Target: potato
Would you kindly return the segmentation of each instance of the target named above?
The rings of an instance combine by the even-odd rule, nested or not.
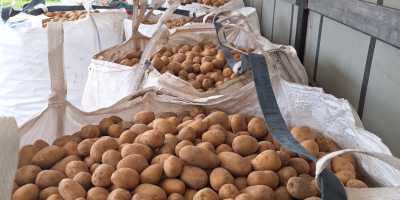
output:
[[[92,157],[93,158],[95,162],[101,162],[103,153],[111,149],[117,150],[119,145],[118,144],[117,140],[114,139],[114,138],[107,136],[105,136],[96,141],[92,146],[90,150],[90,157]]]
[[[275,151],[277,152],[279,157],[281,161],[281,167],[287,166],[290,160],[290,158],[289,154],[283,151]]]
[[[152,61],[151,62],[152,66],[157,70],[160,70],[164,65],[165,64],[162,59],[157,57],[153,57]]]
[[[312,182],[315,178],[311,176],[308,174],[301,174],[297,176],[301,178],[302,178],[310,182]]]
[[[199,82],[195,80],[191,81],[188,82],[196,89],[200,89],[202,86],[203,85]],[[184,119],[183,121],[185,121]]]
[[[14,192],[12,196],[12,200],[36,200],[39,194],[39,190],[37,186],[34,184],[30,183],[25,185],[24,185],[19,188]]]
[[[274,192],[270,187],[263,185],[256,185],[254,186],[250,186],[242,190],[241,193],[243,193],[250,194],[254,199],[259,200],[273,200],[275,199]]]
[[[200,67],[200,70],[202,74],[205,74],[212,71],[214,68],[214,64],[213,66],[212,62],[206,61],[202,63]]]
[[[130,168],[135,170],[139,173],[140,173],[149,166],[147,161],[145,157],[139,154],[133,154],[123,158],[117,165],[117,168],[115,169],[126,168]]]
[[[167,66],[167,69],[173,73],[171,74],[176,74],[181,70],[181,66],[180,62],[172,61],[174,62],[170,62]]]
[[[89,156],[90,154],[90,150],[92,146],[96,140],[92,139],[86,139],[84,140],[78,144],[77,150],[80,155],[83,156]]]
[[[298,199],[304,199],[309,197],[316,196],[318,190],[315,184],[313,184],[302,178],[298,177],[293,177],[289,179],[287,184],[286,187],[290,195]]]
[[[167,179],[161,184],[161,188],[165,191],[168,196],[174,193],[178,193],[182,195],[184,194],[185,190],[186,189],[185,184],[182,180],[176,179]]]
[[[282,145],[278,142],[274,139],[276,138],[272,138],[272,141],[275,146],[276,151],[277,150],[280,150],[282,147]],[[268,134],[266,135],[270,135],[272,134]]]
[[[90,168],[90,173],[93,174],[94,172],[100,164],[101,163],[94,163]]]
[[[166,119],[164,119],[158,118],[160,119],[156,119],[153,124],[153,129],[156,129],[160,131],[164,134],[168,134],[168,133],[172,134],[176,134],[178,131],[176,129],[175,125],[173,123]]]
[[[230,117],[230,122],[233,134],[241,131],[247,131],[248,128],[245,122],[245,118],[241,115],[239,114],[235,114]]]
[[[344,154],[339,156],[345,159],[349,162],[356,168],[357,166],[357,161],[355,157],[356,156],[354,156],[350,154]]]
[[[111,177],[115,170],[112,166],[105,164],[100,164],[95,170],[93,174],[92,175],[92,184],[97,187],[106,187],[112,184],[111,179]]]
[[[254,171],[249,174],[247,178],[247,182],[249,186],[258,185],[264,185],[268,186],[273,189],[277,188],[277,187],[279,183],[279,178],[278,174],[272,171],[268,170],[263,170],[265,171]]]
[[[65,200],[60,196],[62,195],[56,194],[52,194],[54,195],[49,196],[47,200]]]
[[[67,177],[63,174],[57,171],[53,170],[43,170],[38,174],[36,178],[35,183],[39,188],[45,188],[54,186],[58,186],[61,180]]]
[[[73,180],[75,181],[83,187],[86,191],[90,189],[92,186],[91,179],[92,175],[88,172],[80,172],[74,176]]]
[[[321,200],[321,198],[317,197],[309,197],[305,199],[303,200]]]
[[[132,200],[153,200],[152,197],[146,194],[142,193],[139,193],[135,194],[132,198]]]
[[[204,188],[200,190],[193,196],[193,200],[219,200],[219,197],[217,193],[213,190],[209,188]]]
[[[201,137],[203,133],[207,131],[208,127],[209,127],[206,122],[205,122],[201,119],[196,119],[188,125],[191,127],[195,130],[196,136],[197,137]]]
[[[32,159],[32,164],[36,165],[42,168],[43,169],[47,169],[54,165],[55,164],[63,158],[64,158],[65,154],[65,150],[59,146],[51,145],[41,150],[34,155]]]
[[[291,177],[295,177],[297,176],[297,172],[293,167],[287,166],[282,168],[277,171],[277,175],[279,176],[279,185],[281,186],[285,186],[288,181]]]
[[[177,137],[179,141],[187,140],[193,142],[196,138],[196,133],[194,129],[192,127],[188,126],[189,127],[185,127],[180,130]]]
[[[226,169],[219,167],[214,169],[213,169],[210,175],[210,184],[213,189],[217,191],[219,191],[222,186],[226,184],[232,184],[234,183],[234,179],[232,175]]]
[[[140,184],[147,183],[156,185],[160,180],[164,172],[163,166],[160,164],[153,164],[155,165],[151,165],[142,171],[142,173],[140,173]]]
[[[76,156],[80,156],[79,152],[78,154],[78,148],[77,150],[78,144],[74,142],[69,142],[62,147],[65,151],[65,156],[75,155]]]
[[[303,174],[308,174],[310,170],[310,167],[307,161],[301,158],[291,158],[289,161],[288,166],[293,167],[296,171],[298,175]]]
[[[104,154],[102,156],[102,162],[103,164],[107,164],[115,168],[117,168],[118,161],[119,162],[122,158],[121,154],[120,152],[113,149],[111,149],[104,152]]]
[[[216,154],[216,152],[214,146],[209,142],[202,142],[201,139],[197,139],[194,141],[196,142],[196,140],[197,140],[198,144],[196,146],[201,148],[206,149],[210,151],[214,154]]]
[[[237,200],[254,200],[256,199],[249,194],[243,193],[239,195],[234,199]]]
[[[166,134],[165,136],[165,140],[163,146],[162,146],[158,149],[158,153],[161,154],[175,154],[175,149],[179,141],[174,135],[170,134]]]
[[[109,194],[108,190],[104,189],[106,188],[98,187],[94,187],[87,191],[87,195],[86,200],[107,200],[107,198]]]
[[[151,160],[151,164],[161,164],[163,166],[166,159],[174,155],[171,154],[160,154],[156,156]]]
[[[354,179],[356,178],[354,174],[352,172],[348,171],[340,171],[336,173],[335,174],[342,183],[344,185],[346,185],[349,180]]]
[[[209,142],[215,147],[216,147],[224,143],[225,139],[225,133],[220,130],[216,129],[211,130],[207,131],[201,137],[203,142]]]
[[[135,154],[139,154],[145,157],[147,161],[151,161],[150,160],[152,157],[152,153],[153,153],[151,148],[146,145],[135,143],[133,144],[129,144],[124,147],[123,148],[121,151],[121,156],[124,158],[130,155]]]
[[[94,163],[95,165],[95,161],[92,159],[94,158],[92,158],[89,156],[84,159],[84,163],[90,168]]]
[[[184,147],[184,146],[188,146],[189,145],[193,146],[193,143],[189,141],[185,140],[183,141],[180,142],[180,144],[179,142],[175,148],[175,155],[179,157],[179,153],[180,149]]]
[[[36,178],[37,176],[42,170],[41,168],[35,165],[26,165],[18,169],[17,170],[15,174],[15,179],[14,181],[20,186],[27,185],[25,184],[31,183],[35,183]]]
[[[208,127],[212,126],[210,125],[218,124],[222,126],[226,129],[228,128],[229,120],[228,115],[226,113],[219,111],[209,114],[205,119],[204,117],[203,121],[206,122]]]
[[[97,127],[100,129],[100,133],[103,135],[107,135],[108,133],[108,128],[113,124],[115,123],[111,120],[113,119],[105,118],[103,119],[99,122],[99,126]]]
[[[332,171],[336,173],[342,171],[349,171],[355,176],[356,176],[356,172],[354,167],[350,162],[345,159],[341,157],[336,157],[332,159],[331,163]]]
[[[218,146],[215,151],[217,152],[214,152],[218,155],[219,154],[222,152],[233,152],[233,150],[229,145],[225,144],[222,144]]]
[[[237,189],[235,185],[231,184],[224,184],[220,189],[218,194],[220,199],[229,199],[229,198],[233,199],[237,197],[240,193],[238,189]]]
[[[311,140],[304,140],[304,141],[300,143],[304,148],[314,156],[316,157],[317,156],[319,152],[319,148],[317,143],[315,141]],[[303,156],[299,155],[299,157],[307,160],[307,161],[311,160]]]
[[[275,189],[274,193],[275,195],[275,199],[284,200],[294,200],[292,196],[289,193],[286,188],[286,186],[280,186],[276,189]]]
[[[153,200],[166,200],[167,198],[167,196],[164,190],[157,186],[149,184],[141,184],[135,188],[132,193],[134,195],[140,193],[146,194],[150,196]]]
[[[368,188],[368,186],[363,182],[359,180],[353,179],[349,180],[348,180],[346,184],[346,187],[353,188]]]
[[[133,119],[134,124],[144,124],[148,125],[150,123],[155,119],[155,115],[154,112],[148,111],[141,111],[137,113],[136,113]]]
[[[98,126],[92,125],[87,125],[83,127],[82,126],[80,136],[84,139],[92,138],[96,138],[100,136],[100,130]]]
[[[160,147],[164,144],[165,138],[164,133],[158,130],[159,129],[155,129],[153,130],[149,130],[142,134],[139,140],[140,143],[148,146],[154,150],[159,148]]]
[[[257,152],[258,148],[258,142],[254,137],[245,135],[241,135],[239,136],[234,138],[233,142],[232,143],[232,148],[235,153],[237,153],[242,156],[246,156],[254,153]]]
[[[126,190],[121,188],[117,188],[111,192],[108,197],[107,200],[131,200],[132,196],[129,191]]]
[[[246,161],[243,157],[238,154],[231,152],[223,152],[218,155],[218,159],[219,158],[221,163],[220,166],[228,170],[232,175],[237,176],[246,176],[252,171],[252,167],[250,163]]]
[[[186,60],[187,61],[182,62],[181,67],[182,70],[184,70],[189,73],[192,72],[192,66],[193,64],[191,60],[190,61]]]
[[[179,176],[181,174],[183,166],[182,165],[182,161],[178,158],[174,156],[169,156],[165,161],[163,166],[164,168],[165,175],[170,178],[174,178]]]
[[[65,135],[63,136],[62,136],[53,141],[52,145],[53,145],[57,146],[62,147],[69,142],[81,143],[81,139],[79,137],[70,135]]]
[[[122,126],[117,124],[113,124],[109,127],[108,131],[108,135],[112,137],[119,138],[122,133],[124,130]]]
[[[268,150],[259,154],[256,158],[251,161],[251,164],[254,170],[260,171],[261,170],[268,170],[275,171],[279,169],[280,169],[282,163],[278,154],[277,152],[272,150]]]
[[[315,141],[318,145],[321,152],[326,152],[327,150],[328,144],[328,140],[326,139],[327,137],[321,134],[317,134],[315,138]]]
[[[272,142],[266,141],[260,141],[258,144],[258,148],[257,153],[260,153],[267,150],[275,150],[275,146]]]
[[[72,156],[68,156],[64,158],[51,167],[50,169],[53,170],[60,172],[64,174],[66,173],[65,168],[66,170],[66,166],[69,162],[73,161],[77,161],[81,159],[80,158],[74,155],[70,155]]]
[[[82,161],[70,161],[66,166],[66,176],[69,178],[73,179],[73,178],[77,173],[82,172],[89,172],[89,170],[86,164]]]
[[[86,192],[84,188],[72,179],[66,178],[61,181],[58,187],[60,195],[64,200],[74,200],[80,197],[86,198]]]
[[[256,138],[261,138],[263,137],[269,132],[265,122],[263,118],[257,117],[255,117],[251,119],[248,124],[248,130],[251,136],[255,137]]]
[[[225,139],[224,143],[230,146],[232,146],[233,141],[236,136],[237,138],[237,135],[231,132],[227,131],[225,135]]]
[[[181,194],[177,193],[172,193],[172,194],[168,196],[167,200],[184,200],[184,198]]]
[[[206,114],[206,112],[205,107],[198,105],[194,106],[190,111],[190,115],[191,117],[195,117],[200,114]]]
[[[167,117],[169,118],[165,118],[172,123],[176,128],[181,122],[181,120],[177,117]]]
[[[48,143],[42,140],[38,140],[32,145],[39,151],[45,148],[46,147],[50,146],[49,145]]]
[[[40,191],[38,198],[40,200],[47,200],[49,196],[53,195],[54,194],[59,194],[58,187],[49,187],[47,188],[46,188]]]
[[[186,185],[187,186],[194,189],[199,189],[203,188],[207,185],[208,181],[208,176],[206,172],[202,169],[194,166],[184,166],[180,176],[180,178]]]
[[[117,124],[123,121],[123,119],[121,117],[117,116],[111,116],[108,118],[112,120],[114,124]]]
[[[306,126],[297,126],[292,128],[291,132],[294,138],[300,142],[300,143],[306,140],[311,140],[315,141],[317,134],[315,131],[310,128]]]
[[[134,126],[133,124],[129,130],[133,132],[136,136],[141,134],[149,130],[152,130],[145,124],[134,124]]]
[[[135,188],[138,185],[139,181],[139,175],[137,171],[133,169],[129,168],[119,168],[112,174],[111,178],[111,182],[116,186],[119,188],[122,188],[127,190],[131,190]]]

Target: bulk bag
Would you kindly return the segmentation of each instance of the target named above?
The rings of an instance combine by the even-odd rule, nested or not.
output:
[[[47,28],[37,27],[12,28],[5,24],[0,24],[0,55],[0,69],[3,73],[0,73],[0,115],[6,115],[16,117],[18,124],[21,124],[46,107],[50,92],[50,79],[48,63],[48,53]],[[89,65],[91,56],[103,49],[122,43],[124,41],[123,28],[123,20],[126,14],[123,9],[101,10],[100,8],[100,13],[87,14],[86,18],[75,21],[70,21],[64,22],[63,30],[64,40],[64,54],[66,79],[68,83],[68,94],[67,98],[71,103],[80,108],[83,91],[88,74],[87,66]]]

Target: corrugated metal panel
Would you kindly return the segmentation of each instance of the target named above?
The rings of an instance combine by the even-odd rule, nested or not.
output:
[[[262,17],[260,21],[262,35],[268,39],[271,40],[272,34],[273,14],[274,6],[274,1],[276,0],[264,0],[262,4],[262,8],[263,12]]]
[[[283,44],[288,45],[289,43],[290,28],[292,4],[282,1],[278,0],[276,1],[275,12],[274,22],[273,33],[272,43]]]
[[[261,0],[253,0],[253,7],[256,8],[257,14],[259,18],[259,20],[261,19],[262,11],[262,5],[263,1]]]
[[[304,66],[306,69],[308,76],[312,78],[314,75],[314,71],[315,59],[317,47],[318,39],[319,27],[321,15],[318,15],[320,14],[314,12],[310,12],[309,15],[307,29],[306,46],[305,51],[304,62]]]
[[[298,6],[294,5],[293,6],[293,13],[292,26],[291,39],[290,44],[291,46],[295,46],[296,30],[297,26],[298,14]]]

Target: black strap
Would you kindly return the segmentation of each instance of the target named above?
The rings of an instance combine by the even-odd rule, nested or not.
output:
[[[251,53],[248,53],[248,55],[244,54],[242,56],[242,66],[251,66],[252,74],[259,102],[265,121],[270,132],[275,139],[284,147],[291,151],[311,159],[313,162],[317,162],[318,159],[311,154],[302,146],[299,143],[291,134],[281,114],[273,91],[266,61],[264,55]],[[321,179],[322,199],[327,200],[347,200],[346,194],[341,183],[332,171],[326,168],[321,175]],[[247,67],[242,67],[241,72],[245,71]]]
[[[224,54],[226,60],[229,66],[233,69],[233,68],[237,62],[232,54],[230,50],[227,46],[223,45],[218,36],[219,31],[222,27],[223,26],[222,23],[218,22],[214,22],[215,30],[216,28],[216,33],[219,45],[221,49]],[[225,34],[224,32],[224,36],[225,38]]]

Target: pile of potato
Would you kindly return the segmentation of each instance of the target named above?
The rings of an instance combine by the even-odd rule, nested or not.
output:
[[[83,10],[79,11],[65,11],[49,12],[42,15],[44,15],[51,18],[43,19],[42,22],[43,27],[47,27],[47,22],[55,22],[60,21],[64,22],[69,21],[73,21],[85,18],[87,13],[87,11],[86,10]],[[90,13],[99,13],[99,11],[97,10],[95,10]]]
[[[192,0],[179,0],[180,3],[192,3],[194,1]]]
[[[149,25],[152,25],[157,24],[157,21],[152,21],[146,20],[142,22],[141,23]]]
[[[131,121],[124,121],[115,115],[100,121],[98,125],[87,125],[72,135],[59,137],[51,145],[40,139],[32,145],[26,145],[19,152],[18,168],[15,177],[12,200],[164,200],[289,200],[298,199],[317,200],[321,194],[317,189],[314,178],[315,164],[307,159],[287,150],[273,139],[262,118],[237,114],[229,115],[214,108],[208,116],[204,107],[195,105],[191,110],[178,113],[166,112],[156,118],[154,112],[144,111],[136,113]],[[304,125],[290,129],[293,136],[311,153],[319,158],[330,152],[341,149],[329,138],[319,134]],[[361,181],[362,177],[355,169],[357,164],[354,155],[343,155],[333,159],[329,166],[345,186],[359,188],[368,187]]]
[[[139,63],[139,61],[143,52],[141,51],[135,51],[128,54],[123,58],[120,58],[113,61],[115,63],[127,66],[133,66]]]
[[[170,73],[178,77],[183,80],[187,81],[196,89],[200,92],[211,91],[226,82],[239,76],[239,74],[233,72],[232,70],[226,62],[225,57],[222,51],[219,47],[213,44],[205,44],[201,42],[197,42],[196,46],[190,46],[187,44],[176,47],[163,49],[152,57],[151,62],[154,68],[163,74],[166,73]],[[240,61],[242,53],[232,49],[231,51],[236,61]],[[239,49],[243,51],[250,52],[254,49]],[[251,74],[250,69],[245,74]]]
[[[229,2],[231,0],[197,0],[197,3],[204,4],[209,6],[218,7],[222,6]]]

